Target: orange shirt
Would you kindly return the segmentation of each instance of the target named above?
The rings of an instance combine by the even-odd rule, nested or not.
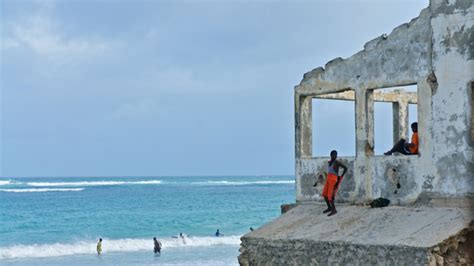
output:
[[[415,144],[414,145],[413,147],[409,147],[410,152],[413,154],[418,154],[419,141],[418,137],[418,133],[413,133],[412,136],[411,140],[411,144]]]

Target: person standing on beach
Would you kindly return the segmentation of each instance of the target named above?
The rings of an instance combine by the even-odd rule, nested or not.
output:
[[[97,244],[96,251],[97,249],[97,254],[100,255],[101,255],[102,251],[102,239],[100,238]]]
[[[337,160],[337,151],[333,150],[330,154],[331,159],[328,162],[328,167],[327,178],[323,190],[322,194],[328,207],[323,213],[327,213],[329,212],[328,216],[331,216],[337,213],[336,208],[334,203],[335,199],[335,195],[337,191],[339,185],[348,168],[343,164]],[[339,176],[339,167],[343,167],[343,172],[341,176]]]
[[[161,249],[162,245],[160,241],[156,239],[156,237],[153,238],[154,242],[154,253],[157,254],[161,254]]]

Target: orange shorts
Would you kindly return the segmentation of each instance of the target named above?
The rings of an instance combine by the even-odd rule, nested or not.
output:
[[[337,188],[335,188],[335,186],[337,182],[337,175],[330,173],[328,173],[326,181],[323,189],[322,194],[323,197],[328,199],[331,200],[335,197],[335,194],[337,190]]]

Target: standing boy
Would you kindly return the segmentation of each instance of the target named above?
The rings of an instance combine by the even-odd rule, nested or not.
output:
[[[331,216],[337,213],[336,208],[334,203],[337,190],[340,183],[347,170],[347,166],[346,166],[337,160],[337,151],[333,150],[330,154],[331,159],[328,162],[328,167],[327,178],[323,190],[322,194],[328,207],[323,213],[327,213],[329,212],[328,216]],[[343,167],[343,172],[341,176],[339,176],[339,167]]]

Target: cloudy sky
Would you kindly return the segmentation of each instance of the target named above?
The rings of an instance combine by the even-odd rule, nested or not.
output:
[[[111,1],[74,0],[70,1],[25,1],[1,0],[1,135],[0,176],[130,176],[189,175],[249,175],[294,174],[293,87],[299,83],[304,73],[336,57],[348,57],[362,49],[364,43],[417,16],[428,0],[348,1]],[[353,113],[353,107],[336,108],[320,103],[314,112],[333,112],[348,129],[327,135],[317,146],[339,139],[353,144],[353,122],[341,118]],[[351,154],[351,147],[342,145],[339,152]],[[322,125],[331,120],[314,115]],[[328,147],[321,147],[316,153],[326,154]]]

